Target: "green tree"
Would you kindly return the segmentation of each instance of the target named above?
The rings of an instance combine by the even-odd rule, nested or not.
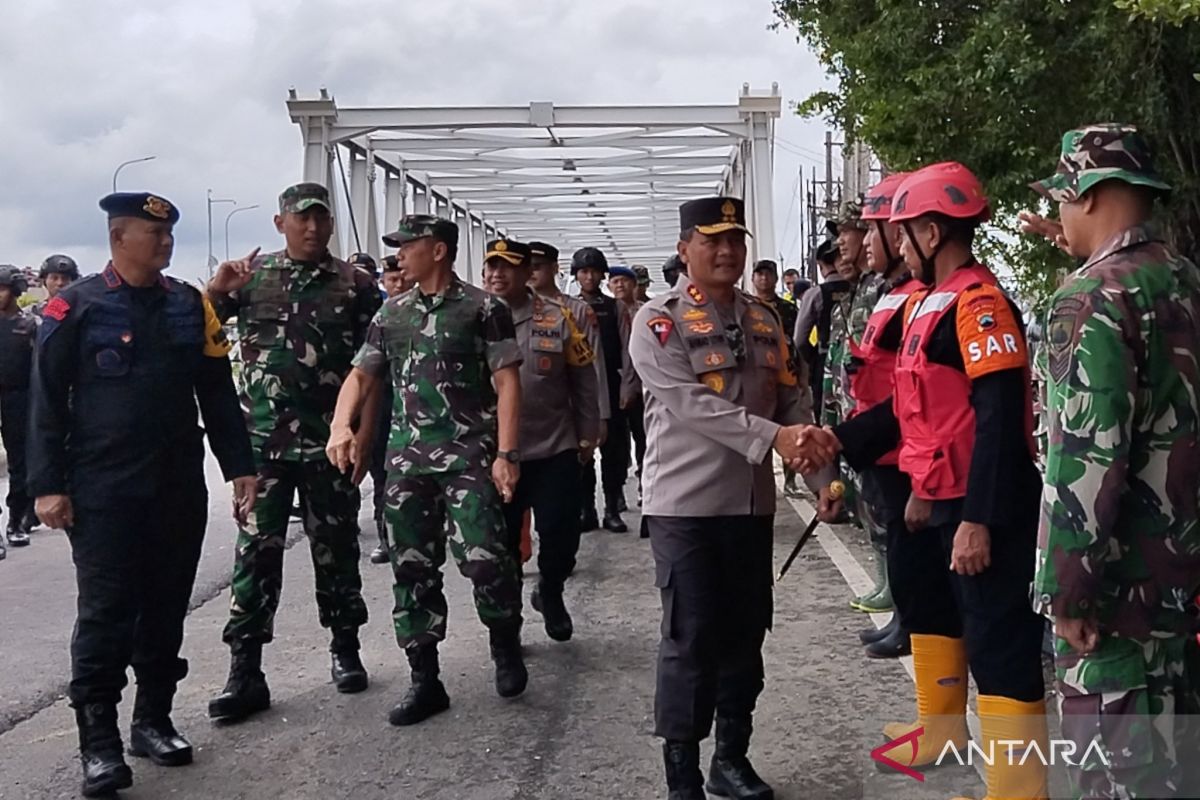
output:
[[[1041,297],[1068,260],[1048,246],[1016,235],[1014,212],[1037,204],[1028,182],[1053,172],[1063,132],[1089,122],[1121,121],[1139,125],[1156,148],[1158,167],[1177,190],[1161,211],[1162,228],[1179,248],[1194,257],[1200,240],[1200,86],[1200,24],[1186,21],[1195,0],[812,0],[774,0],[778,25],[791,28],[812,47],[837,83],[837,89],[817,93],[798,106],[799,114],[822,114],[853,137],[867,141],[889,167],[908,169],[935,161],[958,160],[970,166],[985,184],[996,208],[998,225],[1012,234],[995,237],[988,245],[1002,250],[1024,293]]]

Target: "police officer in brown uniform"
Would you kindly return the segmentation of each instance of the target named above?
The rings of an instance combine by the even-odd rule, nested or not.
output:
[[[698,743],[709,734],[715,712],[717,742],[706,788],[721,796],[770,800],[774,792],[756,774],[747,758],[754,706],[765,681],[761,649],[772,615],[773,520],[776,498],[771,452],[776,449],[787,463],[797,464],[799,424],[812,420],[811,398],[800,384],[779,319],[769,306],[735,288],[746,268],[746,227],[742,201],[720,197],[690,201],[682,206],[679,253],[688,270],[671,289],[643,306],[632,323],[631,360],[644,385],[648,447],[645,461],[643,514],[647,514],[663,610],[656,699],[656,734],[665,740],[664,755],[670,800],[705,800]],[[839,510],[828,489],[832,472],[810,478],[824,519]]]
[[[538,559],[539,581],[530,602],[543,616],[548,637],[556,641],[569,641],[574,627],[563,600],[564,582],[574,569],[580,538],[577,516],[580,481],[579,452],[596,447],[600,424],[594,353],[568,307],[529,288],[531,247],[523,243],[502,239],[488,244],[489,290],[504,300],[512,311],[518,346],[525,357],[520,368],[522,395],[519,440],[524,443],[521,473],[512,501],[503,507],[513,555],[518,561],[523,512],[532,508],[540,538]]]

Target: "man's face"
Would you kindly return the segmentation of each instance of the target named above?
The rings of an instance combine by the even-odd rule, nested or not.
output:
[[[518,266],[510,263],[506,260],[498,257],[494,257],[486,262],[488,279],[488,290],[492,293],[507,300],[517,299],[525,293],[531,272],[527,262]]]
[[[796,273],[787,273],[784,275],[783,282],[786,290],[790,295],[794,290],[794,286],[798,277]]]
[[[848,280],[855,280],[859,275],[859,263],[864,245],[865,231],[859,229],[843,226],[839,233],[837,241],[839,257],[838,262],[838,270],[841,275]]]
[[[155,222],[138,218],[128,218],[121,221],[114,234],[113,241],[114,253],[119,254],[126,261],[147,268],[162,271],[170,262],[174,246],[173,224],[168,222]]]
[[[321,206],[312,206],[298,214],[289,212],[275,216],[275,222],[278,232],[284,235],[289,255],[293,258],[303,261],[317,261],[324,256],[333,233],[333,218],[328,209]]]
[[[1088,258],[1092,255],[1090,247],[1086,246],[1086,234],[1089,227],[1087,211],[1085,207],[1086,196],[1071,202],[1059,202],[1059,215],[1063,228],[1063,234],[1067,241],[1067,248],[1071,255],[1077,258]]]
[[[867,230],[864,242],[868,267],[874,272],[882,274],[886,272],[888,265],[879,224],[874,224]]]
[[[68,275],[61,273],[48,273],[42,282],[49,297],[52,298],[58,294],[61,290],[71,283],[71,279]]]
[[[936,276],[926,271],[920,254],[931,254],[940,238],[940,232],[936,224],[925,218],[919,218],[902,226],[900,254],[910,272],[924,283],[932,285]]]
[[[543,294],[554,294],[557,290],[557,283],[558,265],[557,261],[545,258],[535,257],[532,261],[529,285],[536,291]]]
[[[586,267],[578,270],[575,277],[582,291],[593,294],[599,291],[600,284],[603,278],[603,272],[599,269],[591,267]]]
[[[681,241],[678,246],[678,252],[686,264],[689,277],[694,281],[710,285],[736,285],[743,275],[747,252],[745,232],[734,229],[710,236],[695,230],[688,241]]]
[[[0,287],[0,311],[6,312],[9,311],[15,302],[16,297],[12,287],[5,285]]]
[[[760,270],[753,273],[752,278],[752,283],[757,294],[764,295],[773,294],[776,288],[777,282],[777,277],[775,273],[769,270]]]
[[[403,270],[398,269],[385,271],[382,276],[382,284],[386,293],[389,298],[397,296],[407,291],[412,288],[412,284],[406,280],[405,274]]]
[[[401,245],[397,253],[397,264],[408,280],[415,285],[435,276],[438,270],[438,261],[446,255],[446,244],[427,236],[423,238],[407,242]]]
[[[633,301],[636,288],[636,281],[624,275],[621,275],[610,278],[609,283],[609,288],[613,295],[616,299],[627,303]]]

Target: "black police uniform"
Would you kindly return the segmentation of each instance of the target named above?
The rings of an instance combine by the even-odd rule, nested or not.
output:
[[[252,450],[234,385],[224,336],[198,289],[163,275],[150,287],[129,286],[111,264],[102,272],[71,284],[47,304],[39,331],[34,371],[28,485],[33,497],[68,494],[74,509],[74,525],[68,532],[77,579],[78,615],[71,644],[72,676],[67,694],[77,714],[85,774],[84,793],[93,796],[129,785],[131,775],[121,756],[115,711],[131,664],[138,683],[131,752],[158,760],[157,742],[168,741],[169,758],[192,751],[170,724],[169,713],[177,682],[187,674],[188,662],[179,657],[184,622],[206,526],[208,498],[205,482],[202,416],[211,447],[227,480],[255,474]],[[111,217],[138,217],[174,223],[179,215],[169,203],[150,195],[120,194],[100,201]]]
[[[13,544],[28,543],[26,515],[31,504],[26,489],[26,436],[28,425],[29,387],[32,365],[34,335],[37,328],[36,318],[17,309],[12,315],[0,316],[0,430],[7,459],[9,487],[6,503],[10,514],[8,528]]]
[[[601,480],[605,501],[605,528],[621,531],[627,530],[619,517],[628,473],[630,453],[630,437],[627,416],[620,408],[621,363],[624,350],[620,332],[620,315],[617,300],[598,291],[592,295],[581,293],[580,298],[590,306],[596,317],[608,386],[610,417],[607,421],[607,438],[600,448]],[[580,487],[583,517],[590,516],[589,511],[594,510],[596,482],[594,465],[584,465]],[[585,248],[575,254],[572,265],[572,274],[585,267],[601,268],[607,275],[607,265],[602,253],[594,248]],[[581,256],[584,252],[595,261]]]

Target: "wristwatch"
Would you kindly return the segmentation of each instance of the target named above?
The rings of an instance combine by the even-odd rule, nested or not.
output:
[[[516,450],[507,450],[497,452],[498,457],[512,463],[519,463],[521,459],[520,456],[520,451]]]

